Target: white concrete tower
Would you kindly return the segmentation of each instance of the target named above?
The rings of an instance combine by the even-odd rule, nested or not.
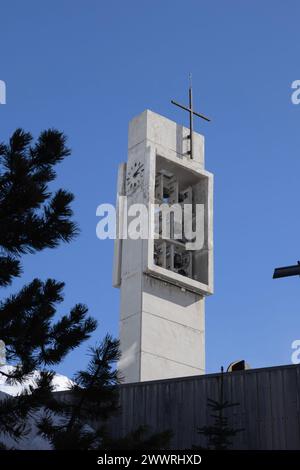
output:
[[[119,214],[117,221],[118,238],[115,243],[114,272],[113,285],[121,289],[120,326],[121,358],[119,367],[126,383],[201,374],[205,373],[205,322],[204,297],[213,293],[213,175],[204,170],[204,136],[193,132],[193,160],[189,153],[190,140],[189,136],[190,130],[168,119],[147,110],[129,122],[128,161],[119,167],[117,203]],[[189,206],[190,210],[183,214],[184,225],[180,226],[180,216],[172,210],[164,212],[153,207],[164,203],[169,206],[175,204],[177,209]],[[135,204],[143,204],[148,208],[149,218],[137,211]],[[194,235],[186,236],[188,227],[193,231]],[[136,231],[142,234],[137,238]],[[147,227],[151,233],[148,237]]]

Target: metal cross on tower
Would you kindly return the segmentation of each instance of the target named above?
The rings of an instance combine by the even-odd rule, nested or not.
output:
[[[188,153],[190,154],[190,158],[193,159],[193,117],[194,115],[199,117],[207,121],[210,121],[210,119],[203,115],[193,110],[193,104],[192,87],[191,76],[190,74],[189,93],[189,107],[183,105],[171,99],[171,103],[189,112],[190,133],[190,150]]]

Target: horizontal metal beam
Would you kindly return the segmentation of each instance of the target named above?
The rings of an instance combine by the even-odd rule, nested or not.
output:
[[[181,105],[182,104],[175,102],[177,101],[171,100],[171,103],[178,106],[179,107],[189,112],[191,112],[190,108],[186,107],[187,106]]]
[[[209,122],[212,120],[203,115],[198,113],[195,111],[193,111],[193,114]]]
[[[299,261],[297,265],[282,267],[277,268],[274,270],[273,279],[287,277],[299,275],[300,277],[300,264]]]
[[[192,110],[189,108],[173,100],[171,100],[171,103],[178,106],[179,107],[197,116],[209,122],[211,121],[210,119],[205,116],[201,114],[196,112],[197,111]]]

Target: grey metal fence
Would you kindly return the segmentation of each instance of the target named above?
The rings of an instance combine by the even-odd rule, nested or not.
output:
[[[289,365],[228,373],[224,373],[224,397],[233,402],[240,402],[239,406],[228,410],[227,414],[230,418],[232,426],[246,429],[234,438],[233,449],[300,449],[300,365]],[[122,413],[111,420],[110,427],[114,437],[120,437],[142,425],[151,426],[152,431],[172,430],[174,435],[171,446],[178,449],[187,449],[194,445],[205,444],[205,439],[197,434],[197,427],[211,423],[210,412],[207,406],[207,398],[218,398],[220,374],[207,375],[122,385],[120,395]]]

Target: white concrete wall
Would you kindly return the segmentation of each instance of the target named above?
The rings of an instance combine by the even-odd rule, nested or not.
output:
[[[187,291],[182,291],[181,288],[143,274],[136,273],[123,279],[121,293],[120,336],[122,356],[119,366],[126,383],[133,382],[203,374],[205,370],[205,331],[204,298],[197,294]]]
[[[136,145],[146,140],[158,147],[161,146],[168,150],[177,154],[177,158],[181,158],[189,151],[189,129],[171,120],[149,110],[145,110],[145,111],[130,121],[129,127],[128,144],[128,149],[132,149]],[[196,163],[197,167],[203,169],[204,167],[204,135],[193,132],[194,158],[193,162]]]

